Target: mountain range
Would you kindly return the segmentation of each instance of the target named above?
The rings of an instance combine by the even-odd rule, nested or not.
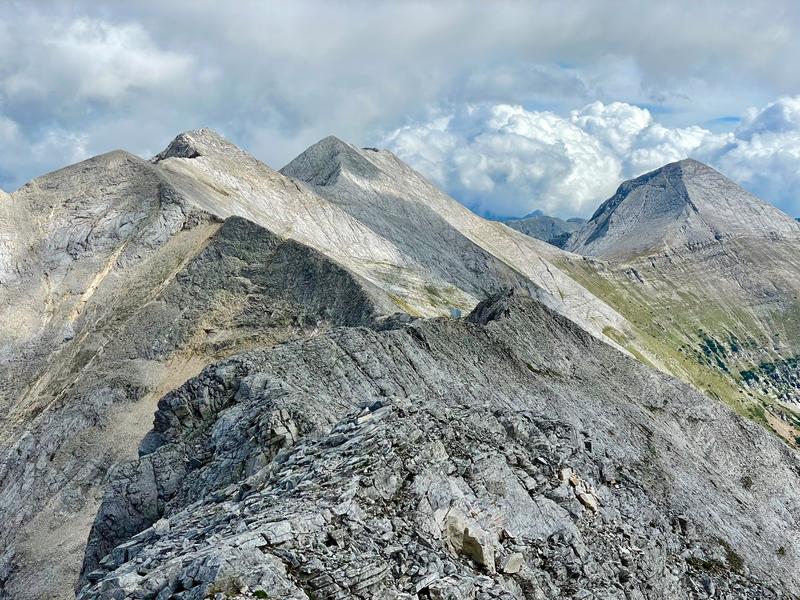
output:
[[[530,236],[547,242],[555,246],[562,248],[569,238],[585,224],[586,220],[577,217],[562,219],[545,215],[538,210],[520,219],[509,219],[502,221],[508,226]]]
[[[391,153],[325,138],[276,172],[208,129],[183,133],[149,161],[118,150],[45,175],[0,198],[0,569],[0,598],[392,597],[473,598],[643,597],[647,598],[728,597],[777,598],[800,594],[800,506],[793,491],[800,482],[798,455],[800,224],[697,161],[682,160],[622,184],[587,223],[555,221],[541,215],[502,224],[473,214]]]

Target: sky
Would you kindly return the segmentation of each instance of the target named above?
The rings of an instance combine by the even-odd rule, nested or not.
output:
[[[708,2],[612,0],[534,1],[365,1],[302,0],[217,2],[190,0],[120,2],[0,0],[0,188],[10,192],[35,176],[118,147],[148,158],[161,150],[181,131],[209,126],[276,169],[320,139],[332,134],[356,145],[387,147],[467,206],[488,217],[521,216],[537,209],[558,216],[589,216],[623,180],[689,156],[710,164],[765,200],[800,217],[800,7],[794,0]]]

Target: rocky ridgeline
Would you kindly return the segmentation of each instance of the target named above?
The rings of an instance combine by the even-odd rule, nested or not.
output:
[[[365,324],[378,328],[415,316],[449,315],[469,311],[486,294],[508,287],[521,287],[602,337],[605,326],[627,332],[625,320],[548,261],[555,249],[473,215],[389,153],[359,150],[332,137],[311,148],[292,169],[292,178],[272,170],[209,129],[181,134],[150,162],[118,150],[37,178],[0,201],[0,412],[0,598],[70,598],[108,469],[135,456],[136,446],[151,425],[155,402],[208,364],[241,351],[319,334],[333,326]]]
[[[102,494],[100,487],[108,468],[135,455],[136,446],[150,425],[158,398],[212,361],[253,346],[260,347],[312,335],[336,325],[370,323],[387,312],[369,284],[309,247],[280,237],[247,220],[232,216],[223,221],[186,205],[184,197],[149,171],[148,162],[118,153],[42,181],[27,193],[39,202],[52,200],[41,190],[52,188],[52,196],[64,201],[72,217],[51,225],[59,235],[31,247],[43,257],[37,268],[45,268],[49,288],[44,299],[38,294],[39,276],[20,262],[8,261],[26,268],[3,288],[4,297],[28,297],[7,306],[27,316],[14,319],[4,330],[9,336],[0,352],[0,406],[6,410],[0,433],[0,598],[68,597],[79,570],[88,529]],[[104,201],[116,207],[93,215],[98,206],[71,190],[88,182],[104,181],[106,191],[124,188]],[[40,297],[47,311],[34,335],[17,342],[13,325],[34,321]],[[143,170],[149,178],[134,184]],[[130,206],[135,219],[124,212]]]
[[[154,428],[142,443],[140,460],[116,469],[92,531],[78,597],[85,600],[107,598],[677,598],[781,598],[798,593],[800,505],[794,490],[800,481],[798,457],[775,437],[712,400],[610,348],[534,300],[504,293],[480,304],[466,320],[421,320],[385,330],[342,328],[306,341],[243,354],[212,366],[160,401]]]
[[[597,213],[629,237],[644,228],[679,242],[630,266],[572,255],[471,213],[388,152],[356,148],[333,137],[320,141],[278,173],[207,129],[183,133],[150,162],[118,150],[41,177],[0,199],[0,548],[0,599],[71,599],[83,564],[78,592],[82,598],[351,597],[597,597],[601,598],[780,597],[798,593],[797,455],[765,430],[688,387],[633,360],[632,356],[684,376],[679,348],[697,347],[696,331],[755,340],[746,364],[760,364],[758,386],[796,383],[794,300],[800,264],[794,229],[758,202],[736,217],[751,198],[713,171],[686,161],[620,187],[621,198]],[[699,386],[721,357],[700,349]],[[726,222],[697,220],[710,207],[736,226],[715,236]],[[491,294],[467,319],[431,318],[466,313]],[[732,378],[737,371],[727,355],[720,359]],[[641,219],[635,202],[656,212]],[[793,440],[788,412],[782,434]],[[598,241],[606,230],[592,219]]]

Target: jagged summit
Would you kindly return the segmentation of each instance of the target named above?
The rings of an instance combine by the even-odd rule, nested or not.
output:
[[[763,202],[712,168],[694,159],[685,159],[668,165],[621,184],[615,195],[600,206],[587,225],[571,237],[565,246],[568,250],[587,255],[607,257],[624,257],[667,248],[695,247],[732,237],[793,236],[800,236],[800,225],[776,208]]]
[[[246,154],[241,149],[227,140],[216,131],[206,128],[201,128],[181,133],[160,153],[153,157],[152,162],[157,163],[168,158],[195,158],[212,154],[226,153],[236,155]]]

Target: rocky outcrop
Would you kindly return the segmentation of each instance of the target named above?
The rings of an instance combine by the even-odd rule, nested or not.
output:
[[[792,489],[800,482],[798,457],[775,437],[706,396],[615,351],[539,303],[516,294],[503,294],[479,305],[467,320],[424,320],[383,331],[350,327],[269,350],[245,353],[215,365],[160,401],[154,429],[143,445],[141,459],[117,470],[94,525],[79,598],[153,597],[420,598],[530,598],[597,597],[680,598],[695,597],[778,598],[798,593],[800,506]]]
[[[500,258],[469,241],[453,247],[469,247],[470,262],[454,280],[436,264],[457,265],[460,257],[439,244],[442,256],[423,262],[410,243],[376,230],[332,201],[264,165],[210,130],[183,133],[149,162],[119,150],[40,177],[0,200],[0,411],[0,548],[0,593],[15,598],[69,598],[106,471],[131,457],[150,424],[157,399],[199,372],[205,365],[236,352],[317,334],[332,326],[368,323],[377,328],[390,327],[415,315],[458,314],[471,308],[488,291],[516,285],[591,326],[599,336],[607,322],[626,329],[618,315],[556,270],[548,280],[526,276],[526,262],[538,260],[534,252]],[[399,214],[408,232],[434,226]]]

